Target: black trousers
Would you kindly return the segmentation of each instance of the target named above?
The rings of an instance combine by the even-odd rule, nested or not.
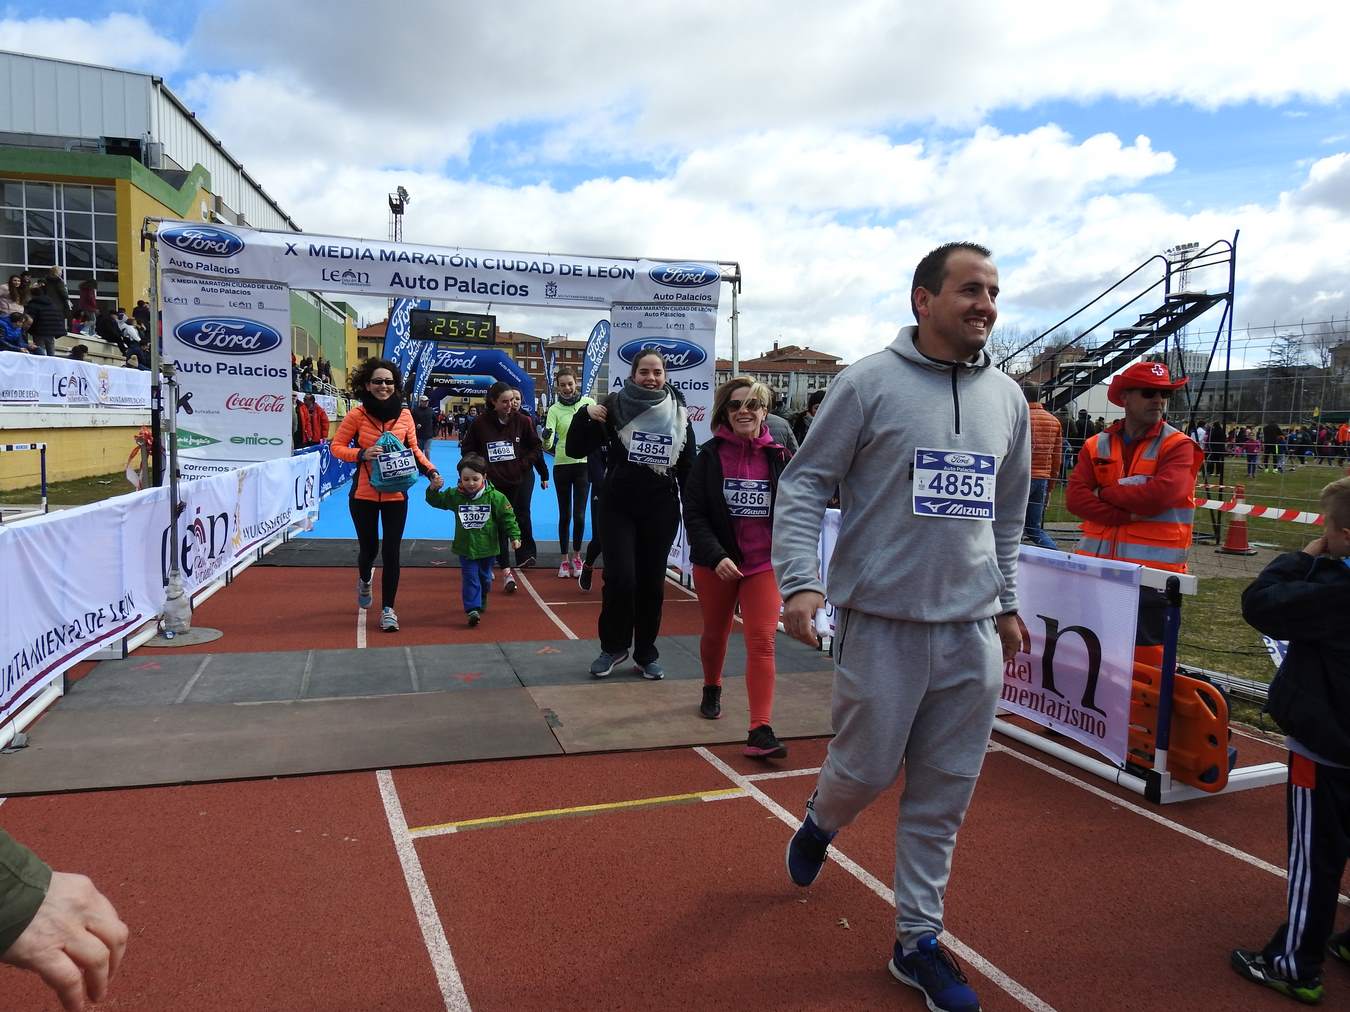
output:
[[[591,485],[591,493],[592,538],[587,547],[585,555],[585,565],[593,566],[603,550],[603,544],[600,533],[601,498],[597,486]]]
[[[1297,979],[1316,975],[1324,961],[1326,942],[1333,933],[1341,879],[1350,853],[1350,770],[1325,766],[1292,753],[1289,757],[1289,779],[1286,793],[1288,841],[1287,919],[1264,949],[1264,956],[1281,973]]]
[[[632,645],[634,662],[645,664],[659,658],[655,642],[660,628],[668,553],[678,530],[680,511],[677,493],[673,486],[670,490],[640,497],[609,493],[602,500],[599,522],[605,557],[602,605],[598,628],[602,651],[621,654]]]
[[[383,607],[394,607],[399,584],[401,539],[405,528],[408,509],[407,499],[378,502],[350,497],[349,506],[359,543],[358,568],[361,579],[368,581],[372,578],[374,561],[377,555],[382,557],[381,603]],[[383,538],[381,543],[380,530],[381,525],[383,529]]]
[[[579,552],[582,548],[589,483],[587,463],[581,462],[570,464],[554,464],[553,478],[559,511],[558,541],[562,555],[566,557],[570,549]],[[569,525],[571,529],[571,541],[568,535]]]
[[[511,505],[521,532],[521,546],[514,554],[518,563],[536,557],[537,551],[532,531],[530,512],[534,480],[530,473],[522,483],[513,486],[493,484],[496,488],[506,496]],[[498,567],[505,568],[512,565],[510,553],[510,539],[504,530],[500,534],[499,544]]]

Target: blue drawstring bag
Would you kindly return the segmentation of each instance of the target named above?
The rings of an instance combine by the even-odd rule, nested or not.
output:
[[[378,492],[405,492],[415,484],[418,476],[418,470],[413,452],[404,446],[400,440],[390,432],[385,432],[375,445],[382,448],[385,452],[370,462],[370,483]]]

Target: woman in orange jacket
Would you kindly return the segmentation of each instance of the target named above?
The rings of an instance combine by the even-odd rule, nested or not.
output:
[[[349,506],[359,543],[357,596],[359,608],[368,608],[372,603],[373,564],[377,554],[382,554],[382,631],[398,632],[398,620],[394,608],[400,573],[400,547],[408,510],[407,496],[401,492],[381,492],[370,485],[370,462],[385,451],[375,445],[386,431],[399,439],[414,455],[420,472],[433,480],[440,475],[418,446],[412,415],[403,402],[401,373],[397,365],[386,359],[368,359],[351,372],[350,393],[361,402],[346,413],[331,443],[331,453],[340,460],[360,463],[353,482]]]

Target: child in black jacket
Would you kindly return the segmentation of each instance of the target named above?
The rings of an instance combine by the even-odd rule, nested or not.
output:
[[[1271,563],[1242,595],[1244,619],[1266,636],[1289,641],[1285,658],[1270,688],[1266,709],[1286,733],[1290,752],[1287,803],[1289,851],[1287,920],[1261,952],[1234,950],[1230,961],[1239,974],[1307,1004],[1322,1000],[1321,967],[1325,951],[1350,964],[1350,930],[1333,936],[1341,877],[1350,854],[1350,562],[1350,477],[1328,484],[1320,494],[1326,532],[1299,552],[1282,555]]]

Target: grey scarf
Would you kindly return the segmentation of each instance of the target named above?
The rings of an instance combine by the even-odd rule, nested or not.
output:
[[[667,384],[659,390],[649,390],[629,380],[608,400],[609,419],[632,462],[648,466],[659,474],[667,474],[678,460],[685,443],[687,428],[687,412],[675,389]]]

